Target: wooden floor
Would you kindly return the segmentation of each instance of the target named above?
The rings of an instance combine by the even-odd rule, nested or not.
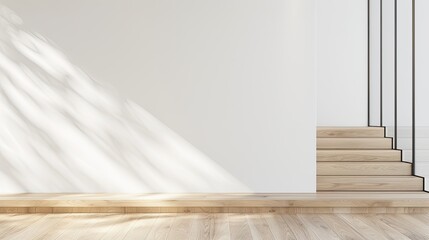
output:
[[[320,240],[343,239],[409,239],[413,240],[424,239],[429,239],[429,214],[268,214],[228,214],[224,213],[214,214],[186,214],[166,213],[164,214],[34,214],[16,215],[4,214],[0,215],[0,239],[65,239],[69,240],[74,239],[113,239],[117,240],[130,239],[172,239],[176,240],[185,239],[227,239],[242,240],[261,239],[265,240],[274,239],[316,239]]]

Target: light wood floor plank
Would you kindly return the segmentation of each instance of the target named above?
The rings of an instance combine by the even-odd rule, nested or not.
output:
[[[165,240],[169,234],[171,230],[174,219],[177,215],[178,214],[160,214],[157,219],[154,226],[146,237],[145,239],[152,240]]]
[[[248,224],[252,234],[253,239],[258,240],[268,240],[272,239],[273,240],[275,239],[267,223],[263,217],[262,218],[260,214],[251,214],[247,215]]]
[[[429,224],[429,214],[413,214],[410,216],[412,216],[416,219],[420,221],[425,224]]]
[[[129,221],[130,221],[132,226],[124,237],[124,240],[145,239],[151,230],[154,226],[158,217],[158,214],[130,214],[128,215]]]
[[[404,222],[405,220],[408,224],[407,225],[411,224],[413,229],[416,228],[417,232],[418,232],[423,235],[427,236],[429,233],[429,218],[425,221],[421,221],[414,215],[416,214],[401,214],[401,216],[403,219]],[[429,240],[429,237],[428,238]]]
[[[115,215],[110,217],[110,221],[109,224],[113,225],[107,230],[101,238],[101,240],[120,240],[124,239],[124,238],[131,227],[132,225],[128,220],[126,215]]]
[[[364,221],[358,217],[357,216],[356,214],[339,214],[338,216],[346,222],[354,229],[367,239],[387,240],[392,238],[390,238],[386,237],[383,233],[378,230],[374,228],[372,224],[368,224],[368,222]]]
[[[318,239],[322,240],[306,227],[305,223],[304,223],[299,219],[297,215],[289,214],[283,214],[281,215],[284,220],[291,229],[297,239]]]
[[[111,214],[99,214],[95,215],[89,214],[72,214],[66,219],[69,223],[68,226],[59,233],[56,239],[60,240],[63,239],[71,240],[82,239],[89,239],[89,236],[91,233],[90,229],[98,228],[97,224],[103,224],[108,221],[108,217]],[[101,238],[100,234],[99,235]]]
[[[42,233],[38,239],[44,240],[51,239],[53,240],[58,239],[65,230],[65,229],[69,228],[71,224],[69,220],[70,214],[63,214],[59,215],[49,215],[49,222],[55,222],[55,223],[54,227],[50,227],[50,230],[45,232],[46,233]]]
[[[419,230],[421,226],[416,225],[415,222],[411,222],[404,219],[404,215],[400,214],[394,216],[390,215],[382,214],[384,215],[376,215],[375,217],[387,225],[388,225],[409,238],[415,240],[425,240],[429,239],[429,227],[425,230],[419,231]]]
[[[295,240],[297,239],[294,234],[292,230],[289,226],[279,214],[262,214],[270,229],[276,240]]]
[[[211,233],[214,229],[214,219],[212,214],[208,214],[202,213],[200,214],[194,214],[194,216],[191,227],[189,240],[208,239],[212,239],[211,234]]]
[[[0,215],[2,220],[0,230],[0,239],[4,239],[7,235],[8,236],[12,235],[22,230],[40,219],[46,215],[38,214],[33,214],[28,216],[24,215],[19,215],[3,214],[1,215]]]
[[[222,213],[218,213],[220,214],[213,214],[213,220],[210,232],[210,239],[217,240],[226,240],[230,239],[230,231],[228,219],[228,214]]]
[[[230,230],[230,239],[239,240],[249,240],[253,239],[247,220],[247,218],[246,214],[229,214],[228,217],[229,226]]]
[[[277,240],[290,239],[328,240],[335,239],[362,239],[393,240],[410,239],[414,240],[429,239],[429,214],[311,214],[296,214],[260,213],[247,214],[209,213],[153,214],[154,213],[144,214],[139,213],[131,214],[76,214],[34,214],[14,215],[8,214],[0,215],[0,227],[1,239],[15,239],[74,240],[89,239],[93,240],[104,239],[127,240],[160,239],[214,239],[218,240],[241,239],[273,239]]]
[[[188,239],[190,238],[191,228],[195,215],[193,214],[181,214],[174,217],[173,223],[167,237],[167,240],[177,240]]]
[[[301,214],[297,216],[301,219],[301,220],[308,228],[311,231],[320,239],[322,239],[339,240],[340,239],[338,235],[331,229],[329,227],[317,214]]]
[[[366,215],[358,214],[355,216],[367,224],[374,227],[378,232],[384,235],[387,239],[396,240],[409,240],[411,239],[407,237],[395,229],[388,225],[382,222],[374,215]]]
[[[348,223],[342,220],[339,216],[331,214],[321,214],[320,217],[329,227],[334,232],[341,238],[339,239],[360,239],[365,240],[366,238],[362,236],[359,232],[354,230]]]
[[[193,214],[194,216],[192,222],[191,228],[190,229],[189,240],[206,239],[210,239],[211,233],[214,223],[213,214],[205,213],[199,213],[197,214]]]
[[[110,230],[113,226],[114,220],[112,223],[112,218],[113,218],[118,214],[105,214],[104,216],[97,218],[96,215],[88,215],[91,217],[87,218],[82,218],[84,224],[82,225],[87,225],[81,233],[79,237],[74,239],[85,240],[97,240],[102,239],[103,235]],[[84,216],[86,215],[81,215]]]
[[[40,239],[45,233],[51,229],[55,228],[55,226],[60,216],[59,216],[46,215],[22,229],[13,234],[8,235],[3,238],[3,239],[8,240],[12,240],[33,239]]]
[[[8,223],[10,222],[9,219],[19,215],[15,214],[0,214],[0,231],[1,231],[7,227],[7,225],[3,225]]]

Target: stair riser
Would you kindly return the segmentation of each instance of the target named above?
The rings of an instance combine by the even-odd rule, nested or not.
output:
[[[343,162],[318,162],[317,165],[317,175],[320,176],[324,175],[329,176],[337,176],[335,175],[344,176],[397,176],[402,175],[404,176],[411,175],[411,164],[398,162],[396,163],[379,163],[351,162],[347,163]]]
[[[317,138],[317,149],[392,149],[392,139],[388,138],[372,138],[374,139],[368,138]]]
[[[317,190],[320,191],[421,191],[423,188],[423,182],[421,178],[409,176],[411,177],[352,177],[336,176],[317,176]]]

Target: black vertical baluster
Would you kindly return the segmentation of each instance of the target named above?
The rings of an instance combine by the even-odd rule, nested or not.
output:
[[[380,126],[383,126],[383,55],[382,57],[383,51],[383,0],[380,0]]]
[[[416,161],[415,152],[416,152],[415,145],[415,140],[416,142],[415,135],[415,0],[412,0],[412,174],[415,175],[415,159]]]
[[[370,0],[367,0],[367,82],[367,91],[368,89],[367,96],[367,107],[368,113],[367,111],[368,122],[368,126],[371,126],[371,120],[370,116],[371,104],[370,99],[371,101],[370,94],[371,93],[370,88],[370,43]]]
[[[397,149],[397,140],[398,136],[397,131],[397,0],[395,0],[394,3],[394,148]]]

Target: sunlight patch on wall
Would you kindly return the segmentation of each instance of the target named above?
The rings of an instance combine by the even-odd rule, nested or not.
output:
[[[0,193],[37,192],[127,192],[131,193],[158,192],[241,192],[250,190],[214,162],[164,125],[150,114],[132,101],[121,98],[110,89],[95,81],[73,65],[68,60],[53,44],[41,36],[24,30],[18,17],[9,9],[0,6]]]

